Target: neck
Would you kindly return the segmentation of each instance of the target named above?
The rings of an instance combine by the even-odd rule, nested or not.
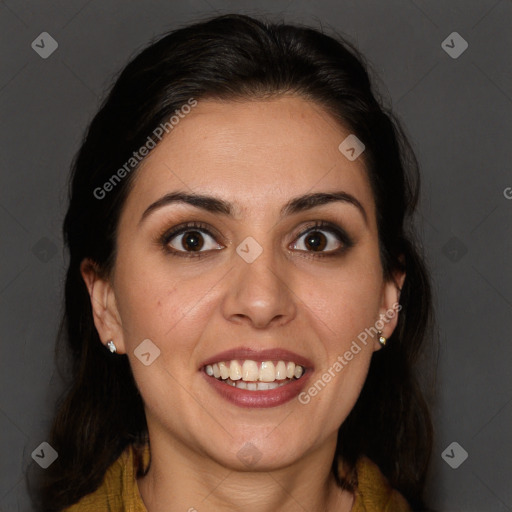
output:
[[[201,512],[205,510],[214,510],[219,512],[248,509],[252,512],[293,512],[305,510],[347,512],[351,510],[354,498],[352,494],[338,487],[331,472],[331,463],[334,456],[335,439],[330,441],[322,448],[305,456],[290,466],[269,471],[241,471],[233,470],[219,464],[214,460],[191,450],[177,442],[163,442],[164,438],[158,436],[151,441],[151,465],[148,473],[137,481],[140,493],[148,512],[184,512]]]

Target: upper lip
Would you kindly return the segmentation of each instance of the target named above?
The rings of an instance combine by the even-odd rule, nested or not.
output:
[[[309,359],[294,352],[280,348],[258,350],[246,347],[237,347],[239,348],[230,349],[216,354],[203,361],[201,364],[201,368],[207,365],[224,361],[237,360],[253,360],[257,362],[283,360],[281,361],[293,362],[302,366],[305,368],[312,368],[312,363]]]

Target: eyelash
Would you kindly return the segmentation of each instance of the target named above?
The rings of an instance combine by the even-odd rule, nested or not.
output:
[[[210,230],[206,224],[199,222],[193,221],[175,227],[163,233],[158,239],[159,242],[167,254],[174,256],[188,258],[201,258],[207,256],[209,251],[194,252],[178,251],[169,247],[169,243],[174,237],[192,230],[202,231],[215,240],[216,237]],[[343,244],[341,248],[334,251],[316,253],[312,251],[308,251],[300,250],[299,252],[309,253],[306,257],[319,258],[334,257],[339,256],[354,245],[354,242],[344,230],[329,222],[323,221],[314,221],[316,222],[308,227],[296,236],[297,240],[311,232],[320,231],[325,231],[335,235],[339,242]]]

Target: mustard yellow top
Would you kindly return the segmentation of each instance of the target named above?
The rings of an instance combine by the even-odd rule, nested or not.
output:
[[[134,463],[133,452],[130,445],[109,468],[106,473],[102,483],[98,489],[92,493],[83,497],[79,502],[67,508],[62,512],[147,512],[137,485]],[[376,464],[366,457],[361,457],[356,466],[359,484],[351,512],[411,512],[409,505],[402,495],[397,491],[391,488],[387,480]],[[149,445],[144,455],[144,464],[146,465],[149,459]]]

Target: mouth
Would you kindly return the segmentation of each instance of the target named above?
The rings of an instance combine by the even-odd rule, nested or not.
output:
[[[251,350],[238,350],[222,353],[204,363],[200,369],[210,385],[224,398],[238,406],[247,407],[272,407],[283,404],[299,394],[309,376],[312,364],[306,359],[287,351],[275,350],[259,352]]]
[[[252,391],[264,391],[274,389],[288,384],[293,380],[298,380],[304,375],[304,367],[291,361],[264,361],[260,362],[248,359],[242,361],[238,360],[224,361],[217,363],[207,365],[203,368],[207,375],[216,379],[225,384],[241,389]]]

